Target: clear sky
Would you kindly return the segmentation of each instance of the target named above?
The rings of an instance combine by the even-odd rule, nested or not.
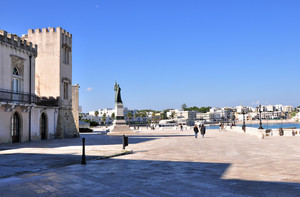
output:
[[[137,0],[107,0],[65,1],[17,0],[15,1],[1,1],[0,8],[0,28],[19,35],[26,34],[28,29],[51,27],[61,27],[73,34],[73,84],[80,83],[80,104],[85,112],[101,108],[114,107],[114,84],[115,80],[120,84],[123,102],[126,107],[138,109],[152,109],[159,110],[169,108],[179,108],[184,102],[189,106],[226,106],[265,104],[288,104],[296,106],[300,105],[300,90],[299,86],[300,62],[300,0]]]

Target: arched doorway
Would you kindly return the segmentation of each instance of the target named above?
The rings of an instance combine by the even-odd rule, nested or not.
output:
[[[41,140],[46,140],[47,138],[47,118],[45,114],[46,113],[42,113],[41,115],[40,122],[40,130]]]
[[[15,112],[12,117],[12,142],[15,143],[20,142],[20,118],[17,112]]]

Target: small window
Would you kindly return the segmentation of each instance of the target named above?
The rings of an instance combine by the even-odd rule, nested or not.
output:
[[[65,47],[63,51],[63,59],[64,63],[69,64],[69,50],[70,52],[69,48]]]
[[[19,72],[17,68],[15,67],[13,71],[13,75],[15,75],[19,76]]]
[[[64,82],[64,99],[68,99],[68,84],[69,86],[68,82]]]

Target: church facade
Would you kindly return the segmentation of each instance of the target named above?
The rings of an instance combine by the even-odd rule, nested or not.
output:
[[[45,140],[55,138],[75,137],[80,136],[76,127],[72,110],[76,113],[76,109],[72,109],[72,35],[59,27],[60,28],[48,28],[28,30],[28,34],[21,37],[8,33],[4,30],[0,30],[0,143],[11,143],[35,140]],[[74,100],[78,101],[78,97]]]

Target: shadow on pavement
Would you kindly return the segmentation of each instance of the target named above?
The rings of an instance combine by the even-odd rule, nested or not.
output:
[[[188,162],[166,161],[110,159],[101,164],[102,173],[96,174],[89,180],[91,181],[99,176],[106,181],[99,182],[111,188],[105,192],[105,196],[112,196],[120,194],[120,192],[128,192],[128,194],[134,194],[137,196],[147,196],[146,190],[152,195],[161,196],[185,196],[186,193],[190,196],[196,196],[200,194],[204,194],[204,196],[218,196],[227,194],[230,196],[234,195],[259,196],[294,196],[300,193],[300,183],[275,182],[253,181],[242,180],[222,179],[222,176],[230,165],[229,163]],[[118,186],[118,190],[110,191],[114,186]],[[126,183],[125,185],[118,181],[124,179]]]
[[[5,196],[16,195],[24,193],[33,196],[37,194],[32,186],[37,187],[36,191],[41,192],[40,188],[44,188],[47,186],[55,187],[64,185],[58,190],[51,191],[45,190],[43,195],[56,195],[55,191],[61,196],[69,196],[75,194],[86,196],[93,196],[101,193],[101,196],[198,196],[286,196],[298,196],[300,184],[296,183],[255,181],[239,180],[231,180],[222,179],[222,176],[230,165],[229,163],[186,162],[168,161],[138,160],[110,159],[98,161],[92,161],[84,167],[77,165],[40,172],[24,175],[19,177],[24,179],[22,185],[17,182],[11,181],[5,185],[1,183],[0,192]],[[35,180],[32,176],[38,177]]]
[[[11,176],[16,175],[44,170],[47,170],[53,168],[57,168],[76,164],[80,164],[82,156],[81,155],[65,154],[41,154],[21,153],[16,153],[12,154],[2,154],[0,162],[0,178],[3,178]],[[100,156],[90,156],[86,155],[86,161],[94,160]]]
[[[59,147],[78,146],[82,146],[82,138],[86,138],[85,143],[87,146],[90,145],[117,145],[119,144],[121,148],[122,146],[122,136],[103,135],[93,134],[82,134],[80,138],[59,139],[45,140],[26,142],[17,143],[11,144],[13,143],[1,144],[0,147],[0,153],[1,155],[1,151],[22,148],[55,148]],[[144,138],[140,136],[129,136],[129,143],[132,144],[140,143],[148,141],[157,139],[156,137],[150,136]]]

